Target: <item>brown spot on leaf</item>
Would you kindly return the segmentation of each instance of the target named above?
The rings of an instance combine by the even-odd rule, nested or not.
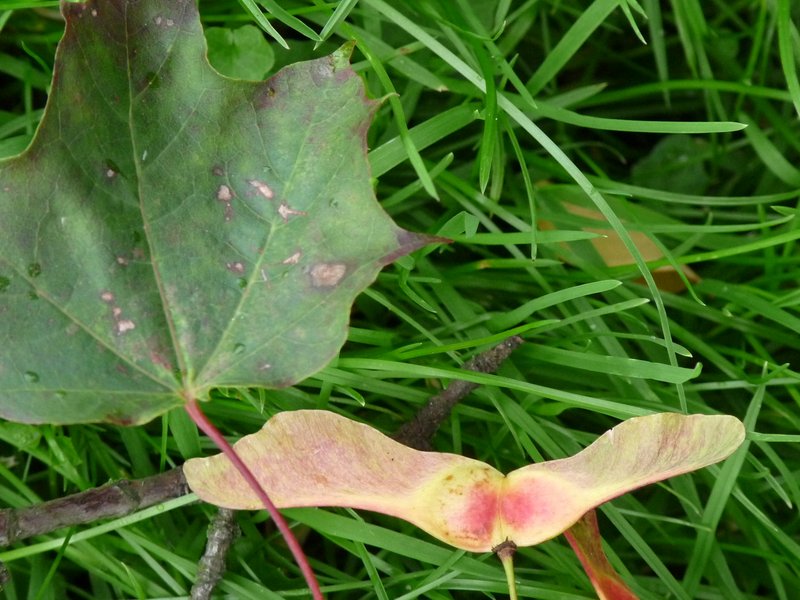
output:
[[[262,196],[267,199],[272,199],[274,196],[274,192],[266,183],[255,179],[251,179],[246,181]]]
[[[319,263],[312,266],[309,270],[309,274],[312,286],[316,288],[330,288],[336,286],[343,278],[347,270],[346,265],[342,263]]]
[[[257,110],[262,110],[272,106],[277,93],[274,83],[282,77],[280,72],[272,78],[269,83],[256,87],[254,99],[254,104]]]
[[[168,371],[172,371],[173,369],[172,365],[168,359],[164,355],[159,352],[155,351],[150,351],[150,357],[151,361],[156,365],[161,367]]]
[[[223,184],[219,186],[217,193],[217,200],[224,202],[229,202],[232,200],[233,196],[232,192],[229,186]]]
[[[223,184],[218,187],[216,199],[224,205],[224,218],[226,222],[231,221],[233,217],[233,211],[232,200],[234,196],[232,189],[227,185]]]
[[[234,262],[230,262],[226,263],[226,268],[230,271],[237,274],[243,274],[245,270],[245,267],[243,263],[239,261]]]
[[[136,424],[136,421],[132,417],[128,416],[121,416],[115,413],[111,413],[106,415],[103,419],[104,421],[114,425],[123,426],[131,426]]]
[[[136,327],[134,322],[128,319],[122,319],[117,322],[116,327],[117,334],[120,335],[132,330]]]
[[[302,252],[298,250],[293,254],[282,261],[282,264],[286,265],[290,265],[297,264],[302,256]]]
[[[284,223],[288,223],[289,216],[306,216],[308,212],[292,209],[287,203],[281,203],[278,208],[278,212],[282,219]]]
[[[113,302],[114,300],[114,296],[112,292],[108,291],[103,291],[100,296],[101,300],[107,303]]]

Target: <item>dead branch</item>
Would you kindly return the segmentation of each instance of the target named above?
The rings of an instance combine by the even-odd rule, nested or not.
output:
[[[215,587],[224,574],[227,553],[239,532],[238,526],[235,519],[235,511],[227,508],[219,508],[209,527],[206,548],[198,566],[198,570],[195,582],[191,589],[190,600],[209,600]]]
[[[429,450],[432,437],[449,415],[455,405],[480,385],[460,380],[454,380],[445,391],[431,398],[417,413],[410,421],[401,426],[392,437],[396,440],[410,447],[422,450]],[[496,346],[476,356],[465,364],[462,368],[466,370],[485,373],[494,373],[516,348],[524,342],[520,336],[512,336]]]
[[[61,498],[22,508],[9,508],[0,510],[0,548],[33,536],[49,533],[62,528],[89,523],[102,519],[125,516],[145,508],[185,495],[189,492],[181,467],[157,475],[137,480],[121,480],[96,488]]]

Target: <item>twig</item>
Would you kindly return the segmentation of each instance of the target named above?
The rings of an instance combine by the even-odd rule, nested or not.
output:
[[[65,497],[22,508],[9,508],[0,510],[0,548],[33,536],[44,534],[66,527],[89,523],[102,519],[124,516],[156,504],[185,495],[189,490],[181,468],[175,468],[157,475],[137,480],[122,480]]]
[[[401,426],[392,437],[396,440],[412,448],[423,450],[429,450],[432,437],[449,415],[454,406],[467,395],[479,386],[479,384],[458,380],[454,380],[445,391],[431,398],[417,413],[410,421]],[[517,347],[524,343],[520,336],[512,336],[493,348],[476,356],[465,364],[462,368],[466,370],[487,373],[494,373]]]
[[[229,549],[239,532],[235,519],[235,511],[227,508],[219,508],[208,529],[207,542],[204,554],[200,561],[195,582],[192,587],[190,596],[191,600],[209,600],[218,582],[222,577],[225,571],[226,557]]]

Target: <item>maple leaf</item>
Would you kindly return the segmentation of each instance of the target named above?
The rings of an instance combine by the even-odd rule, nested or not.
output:
[[[319,370],[335,355],[345,340],[349,309],[356,295],[373,281],[381,267],[430,240],[398,228],[378,205],[371,188],[365,137],[376,103],[366,98],[362,82],[348,64],[350,45],[325,58],[289,66],[264,83],[226,79],[209,66],[200,20],[193,0],[157,1],[93,0],[62,6],[67,28],[57,52],[52,89],[41,125],[27,151],[0,164],[0,416],[14,421],[60,423],[103,421],[137,424],[195,398],[204,399],[213,386],[288,386]]]

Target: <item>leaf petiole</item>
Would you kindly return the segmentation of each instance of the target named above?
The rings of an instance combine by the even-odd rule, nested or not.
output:
[[[248,467],[218,430],[204,414],[195,398],[189,398],[185,405],[185,409],[195,423],[217,446],[227,457],[261,501],[284,539],[301,571],[312,594],[314,600],[324,600],[319,584],[303,550],[286,521]]]

